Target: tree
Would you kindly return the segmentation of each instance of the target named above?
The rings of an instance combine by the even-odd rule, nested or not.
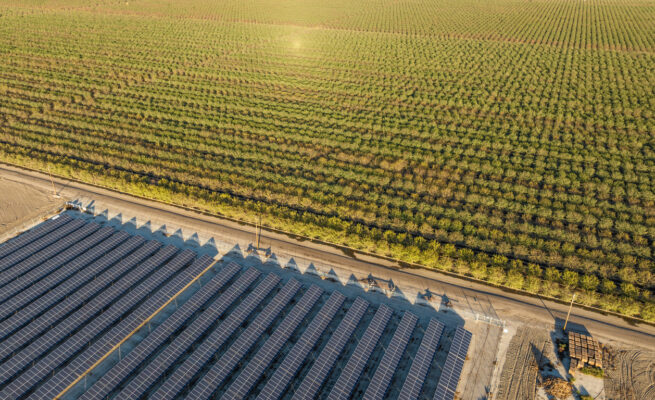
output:
[[[584,274],[580,279],[580,286],[584,289],[588,291],[591,291],[596,290],[599,284],[599,279],[594,275]]]
[[[562,275],[562,282],[566,287],[571,288],[575,287],[578,283],[579,277],[578,273],[574,272],[575,271],[566,270]]]

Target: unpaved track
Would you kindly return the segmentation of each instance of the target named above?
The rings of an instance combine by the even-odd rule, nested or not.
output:
[[[356,258],[347,255],[340,249],[325,244],[296,240],[280,233],[264,231],[261,237],[261,246],[331,264],[379,277],[385,277],[399,283],[406,282],[410,287],[427,288],[434,293],[455,297],[487,298],[490,305],[501,319],[517,321],[535,326],[545,326],[552,329],[555,318],[565,319],[568,305],[513,293],[479,283],[465,280],[427,269],[399,267],[396,263],[387,260],[356,254]],[[74,199],[83,198],[92,199],[114,209],[121,210],[128,215],[167,221],[174,226],[208,232],[220,232],[229,237],[253,241],[254,229],[235,222],[152,201],[146,200],[100,188],[55,177],[57,189],[63,197]],[[631,324],[618,317],[577,308],[571,314],[571,320],[582,325],[596,337],[616,340],[641,346],[655,341],[655,326],[643,324]],[[51,184],[47,175],[0,164],[0,177],[18,182],[28,182],[45,193],[50,191]]]
[[[515,335],[510,342],[509,346],[506,353],[506,357],[500,379],[498,391],[496,398],[502,400],[529,400],[535,398],[537,387],[537,381],[539,362],[544,363],[547,357],[543,356],[551,342],[543,331],[527,327],[519,327]]]
[[[655,352],[638,351],[628,350],[610,352],[611,355],[606,370],[605,387],[607,400],[632,400],[655,399]]]

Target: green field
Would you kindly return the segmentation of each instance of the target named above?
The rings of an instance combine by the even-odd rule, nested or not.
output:
[[[577,290],[578,302],[655,321],[655,0],[196,0],[174,1],[0,0],[0,160],[19,164],[134,193],[253,222],[260,212],[265,225],[544,295],[568,299]]]

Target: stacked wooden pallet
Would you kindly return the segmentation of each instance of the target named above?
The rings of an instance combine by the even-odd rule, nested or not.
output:
[[[571,369],[580,368],[586,365],[602,368],[602,350],[598,341],[590,336],[574,332],[569,331],[568,335],[569,347],[569,351],[571,359]]]

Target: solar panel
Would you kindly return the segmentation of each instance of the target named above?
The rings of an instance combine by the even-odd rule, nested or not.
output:
[[[301,285],[298,281],[291,279],[275,296],[271,302],[258,314],[254,320],[238,337],[222,356],[200,380],[186,397],[190,399],[205,399],[210,397],[213,392],[226,378],[236,365],[259,339],[263,332],[267,329],[293,297],[295,296]],[[206,346],[213,353],[215,353],[215,346]],[[205,349],[200,348],[196,351],[201,351]]]
[[[72,280],[86,268],[92,266],[94,261],[106,253],[126,240],[130,236],[124,232],[117,232],[107,239],[98,245],[92,248],[63,267],[41,280],[38,285],[33,285],[10,298],[0,308],[0,321],[2,321],[17,311],[22,309],[29,304],[39,299],[39,297],[45,294],[68,281]]]
[[[0,259],[0,277],[5,272],[11,269],[16,264],[24,260],[50,245],[65,237],[85,224],[82,220],[72,220],[50,233],[15,251],[7,256]]]
[[[439,380],[433,400],[454,400],[457,387],[472,335],[470,332],[458,326],[456,331]]]
[[[353,353],[339,376],[328,397],[329,400],[349,399],[351,393],[358,381],[365,366],[384,331],[387,324],[394,312],[385,305],[380,305],[373,319],[367,328],[364,334],[358,343]]]
[[[243,274],[200,315],[182,332],[153,360],[118,394],[116,398],[137,398],[147,391],[171,365],[209,329],[225,312],[250,286],[261,274],[251,267]],[[245,307],[255,307],[273,288],[280,279],[272,275],[268,275],[246,298],[226,320],[235,319],[234,315]],[[162,386],[160,390],[165,386],[175,383],[173,374]],[[174,374],[181,370],[179,367]],[[224,326],[224,322],[219,326]],[[179,375],[176,379],[180,379]]]
[[[20,310],[0,324],[0,336],[4,341],[0,347],[0,360],[38,336],[61,318],[74,311],[110,284],[132,269],[137,264],[153,254],[160,247],[160,243],[154,241],[147,243],[132,253],[135,248],[143,244],[144,239],[140,237],[133,237],[126,243],[100,260],[91,268],[83,274],[67,281],[47,294]],[[8,339],[6,338],[29,323],[26,329],[19,335],[14,335]],[[124,288],[123,283],[132,281],[128,274],[125,281],[117,283],[117,288]],[[124,257],[126,257],[112,268],[111,266]],[[132,274],[139,274],[146,271],[141,270]],[[122,292],[116,292],[118,296]],[[55,305],[58,300],[62,301]]]
[[[35,397],[42,399],[48,399],[54,397],[68,386],[103,356],[113,349],[117,344],[132,332],[145,320],[155,313],[163,305],[210,265],[213,260],[209,257],[202,257],[189,265],[196,255],[192,250],[184,250],[164,266],[156,271],[151,277],[130,291],[129,295],[134,294],[134,297],[113,305],[104,313],[92,321],[90,325],[94,325],[94,329],[73,342],[73,347],[76,351],[83,350],[62,369],[36,390]],[[96,326],[96,322],[103,319],[108,322],[105,326]],[[71,352],[67,347],[68,341],[63,345],[58,346],[57,351],[62,347],[67,350],[66,354]],[[95,341],[84,349],[85,340],[88,344],[91,339]],[[112,314],[113,320],[109,317],[101,318],[106,314]],[[81,330],[76,336],[85,332]],[[107,328],[112,328],[104,334]]]
[[[65,214],[61,214],[46,221],[10,240],[4,243],[0,244],[0,259],[7,256],[18,249],[23,247],[43,236],[67,223],[71,221],[71,217]]]
[[[358,297],[351,306],[343,319],[316,360],[298,388],[295,392],[293,398],[295,400],[305,399],[310,400],[314,398],[333,367],[336,360],[354,331],[369,305],[369,303]]]
[[[86,226],[83,221],[75,220],[56,231],[55,233],[61,233],[61,231],[67,231],[66,235],[55,240],[51,239],[58,236],[51,234],[33,243],[34,244],[43,240],[49,241],[47,247],[32,252],[26,257],[19,262],[13,263],[11,267],[4,269],[0,274],[0,286],[5,286],[8,282],[25,273],[71,245],[76,241],[81,239],[88,234],[90,229],[97,228],[98,224],[90,224]],[[6,260],[10,260],[25,248],[23,248],[4,259],[0,260],[0,264]]]
[[[182,326],[219,290],[226,285],[231,278],[240,271],[241,267],[232,263],[219,271],[206,285],[199,290],[169,317],[142,341],[110,370],[103,375],[98,381],[79,398],[80,400],[101,399],[105,398],[141,366],[150,355],[161,347],[170,337],[176,331]]]
[[[158,252],[135,269],[138,273],[130,274],[102,292],[78,311],[70,314],[65,320],[52,327],[44,326],[38,328],[47,330],[48,334],[33,342],[27,347],[11,357],[2,366],[0,370],[0,382],[4,382],[26,366],[40,359],[32,368],[12,381],[10,385],[0,394],[0,399],[4,395],[10,398],[16,397],[30,389],[33,384],[46,375],[52,373],[52,369],[72,356],[71,351],[74,345],[84,346],[109,324],[133,306],[136,300],[148,294],[154,289],[154,284],[162,281],[173,272],[165,268],[156,269],[177,252],[176,247],[168,246]],[[67,341],[67,345],[59,345],[53,348],[57,343],[74,333]],[[139,282],[153,270],[157,270],[145,280],[139,284]],[[137,291],[136,287],[151,286],[145,290]],[[109,309],[98,315],[98,311],[110,305]],[[41,355],[52,348],[51,352],[41,359]],[[31,334],[30,330],[22,330],[18,333]],[[119,302],[115,300],[122,295]],[[127,291],[136,284],[134,289]],[[89,323],[84,325],[89,318]],[[81,325],[85,328],[80,330]]]
[[[384,354],[367,388],[363,398],[365,400],[380,400],[385,396],[391,380],[394,374],[407,345],[418,320],[416,316],[411,313],[406,311],[389,344],[385,350]]]
[[[270,364],[287,341],[312,308],[323,292],[318,286],[312,285],[303,296],[298,303],[284,319],[278,327],[250,361],[239,375],[233,384],[227,390],[224,397],[230,399],[241,399],[245,397],[264,371]]]
[[[444,324],[432,319],[429,323],[405,380],[398,398],[400,400],[413,400],[418,399],[430,366],[431,364],[444,328]]]
[[[272,377],[267,382],[256,399],[260,400],[275,399],[280,398],[288,385],[297,372],[303,362],[337,312],[345,300],[345,296],[339,292],[335,291],[314,318],[307,328],[276,370]]]
[[[80,267],[77,264],[69,265],[71,261],[110,236],[114,229],[108,227],[97,230],[99,225],[89,224],[78,231],[80,235],[93,233],[89,236],[76,242],[73,237],[73,245],[55,256],[51,256],[47,254],[43,255],[42,263],[37,267],[28,272],[19,275],[0,289],[0,303],[4,302],[8,299],[32,285],[38,282],[38,288],[46,288],[49,282],[58,283],[64,277],[75,271],[68,268]],[[8,307],[4,304],[2,308]]]

